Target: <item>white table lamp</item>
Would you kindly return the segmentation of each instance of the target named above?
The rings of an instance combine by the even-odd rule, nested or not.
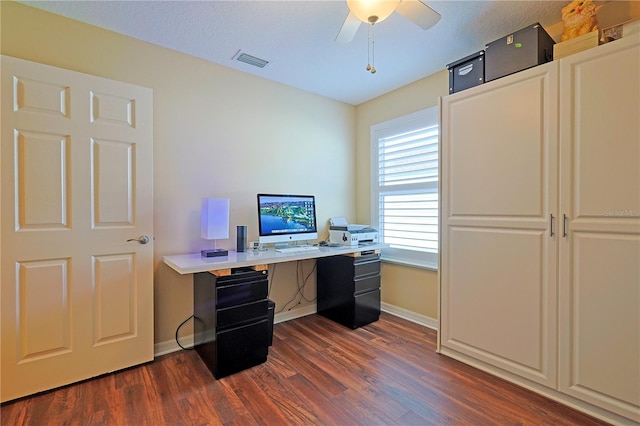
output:
[[[229,251],[216,248],[216,239],[229,239],[229,199],[221,198],[203,198],[201,210],[201,238],[209,240],[214,240],[214,248],[211,250],[201,250],[202,257],[210,257],[227,256]]]

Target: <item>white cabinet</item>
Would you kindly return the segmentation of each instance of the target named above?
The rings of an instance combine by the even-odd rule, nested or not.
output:
[[[561,391],[640,422],[640,49],[639,36],[635,40],[623,39],[596,49],[598,53],[570,56],[560,62],[560,168],[561,172],[560,213],[566,215],[567,236],[560,238],[559,287],[559,328],[560,344],[559,387]]]
[[[443,353],[451,349],[537,382],[550,385],[555,382],[556,362],[556,237],[550,237],[551,216],[557,209],[557,63],[551,63],[442,99],[441,190],[442,233],[441,242],[441,301],[440,336]]]
[[[630,37],[443,98],[441,104],[441,214],[439,351],[611,421],[640,420],[640,37]]]

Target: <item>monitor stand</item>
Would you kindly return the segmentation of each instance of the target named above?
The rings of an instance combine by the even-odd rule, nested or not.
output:
[[[274,244],[275,249],[279,249],[295,247],[293,246],[297,245],[293,242],[289,242],[279,242]]]

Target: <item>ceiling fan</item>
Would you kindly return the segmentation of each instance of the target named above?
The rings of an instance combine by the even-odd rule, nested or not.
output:
[[[373,25],[382,21],[390,16],[394,11],[397,12],[421,28],[425,30],[436,24],[440,19],[441,15],[419,0],[346,0],[350,11],[343,24],[336,38],[336,42],[341,43],[348,43],[352,41],[361,23],[365,23]]]

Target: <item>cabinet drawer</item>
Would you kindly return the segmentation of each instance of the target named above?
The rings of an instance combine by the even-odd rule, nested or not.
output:
[[[217,276],[216,282],[218,286],[222,286],[236,284],[242,282],[254,281],[267,278],[268,273],[266,270],[262,270],[256,271],[250,268],[232,268],[230,275],[225,275]],[[216,274],[214,271],[214,275]]]
[[[223,308],[235,305],[244,304],[267,298],[268,292],[268,282],[266,278],[254,281],[236,283],[229,285],[218,286],[216,290],[216,308]]]
[[[240,325],[250,322],[266,318],[268,314],[268,300],[264,299],[259,301],[227,308],[217,309],[216,314],[216,322],[218,330]]]
[[[379,260],[380,258],[380,254],[375,252],[359,252],[361,253],[356,253],[351,256],[349,256],[353,258],[353,263],[356,264],[366,262]]]
[[[380,273],[380,263],[379,258],[376,257],[375,259],[366,261],[354,261],[354,278],[370,275],[376,275]]]
[[[355,297],[355,303],[353,315],[353,324],[352,328],[360,327],[378,320],[380,315],[380,290],[376,290],[361,294]]]
[[[354,294],[358,294],[364,292],[379,289],[380,285],[380,274],[377,275],[358,279],[354,279]]]
[[[217,333],[216,348],[217,361],[214,368],[214,377],[220,378],[259,364],[267,361],[268,351],[268,320],[266,319],[254,323]]]

